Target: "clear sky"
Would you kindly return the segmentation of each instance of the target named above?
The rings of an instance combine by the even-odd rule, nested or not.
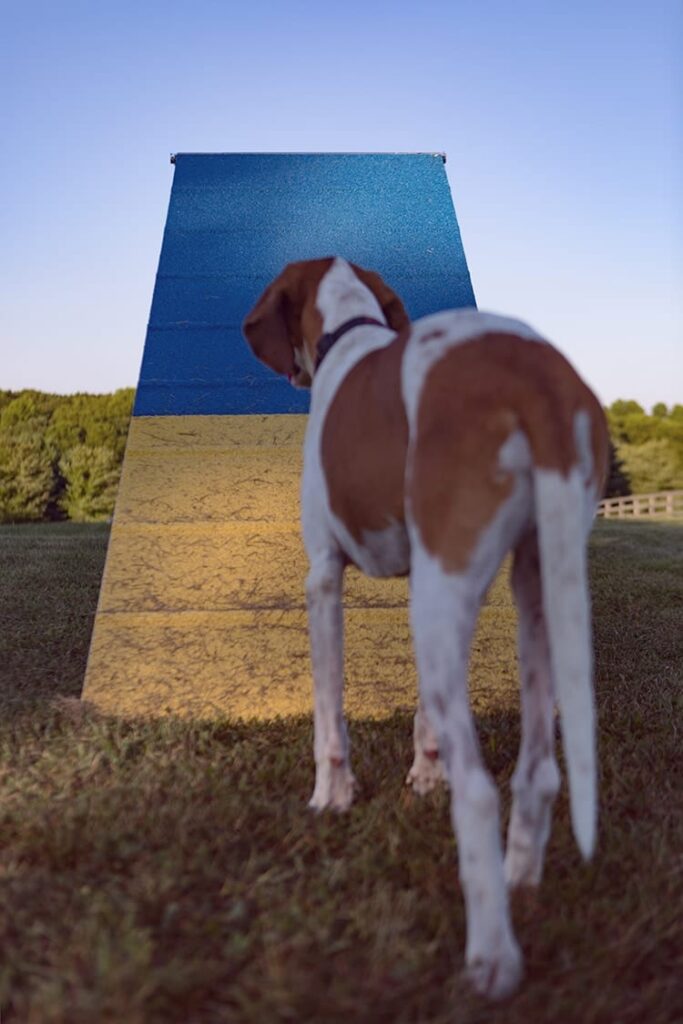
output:
[[[0,388],[105,391],[136,384],[172,177],[170,152],[311,151],[447,151],[447,170],[479,306],[526,319],[567,353],[604,402],[630,396],[645,404],[683,402],[683,8],[682,0],[391,0],[317,0],[249,0],[0,0],[0,238]]]

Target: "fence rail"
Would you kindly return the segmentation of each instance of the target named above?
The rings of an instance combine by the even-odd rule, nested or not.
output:
[[[604,518],[683,518],[683,490],[678,490],[641,495],[633,495],[604,499],[598,505],[597,516]]]

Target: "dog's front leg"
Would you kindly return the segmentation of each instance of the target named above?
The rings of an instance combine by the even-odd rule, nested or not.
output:
[[[328,553],[312,560],[306,588],[314,683],[314,715],[316,778],[314,791],[309,806],[319,811],[328,807],[342,811],[349,807],[353,797],[354,779],[349,766],[349,744],[343,712],[343,628],[342,587],[343,567],[341,559],[337,554]]]

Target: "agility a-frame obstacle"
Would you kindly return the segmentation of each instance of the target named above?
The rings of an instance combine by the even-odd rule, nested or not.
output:
[[[264,287],[290,261],[336,254],[378,271],[402,298],[412,319],[445,308],[474,305],[474,297],[441,155],[253,154],[200,155],[178,154],[141,369],[86,674],[84,697],[109,713],[266,716],[302,711],[311,706],[310,669],[304,600],[305,559],[299,535],[298,504],[301,451],[308,398],[256,362],[241,336],[240,323]],[[413,704],[415,687],[406,610],[406,581],[369,581],[351,573],[346,588],[347,705],[369,714],[385,712],[388,698]]]

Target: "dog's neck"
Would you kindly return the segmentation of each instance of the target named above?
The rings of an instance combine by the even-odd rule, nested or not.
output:
[[[316,371],[327,354],[336,343],[348,332],[360,326],[371,326],[387,327],[379,320],[372,317],[360,316],[344,322],[334,332],[323,334],[318,341],[316,348],[317,355],[315,365]]]
[[[349,263],[338,257],[321,280],[318,288],[316,304],[322,319],[322,334],[332,334],[346,322],[359,317],[366,317],[376,320],[381,324],[387,323],[380,305],[370,289],[357,277]]]
[[[312,375],[319,367],[328,351],[341,340],[352,338],[354,347],[362,343],[358,332],[370,328],[387,328],[386,319],[377,299],[373,293],[359,278],[346,260],[337,257],[320,281],[316,295],[316,306],[322,322],[322,333],[317,340],[310,370]]]

